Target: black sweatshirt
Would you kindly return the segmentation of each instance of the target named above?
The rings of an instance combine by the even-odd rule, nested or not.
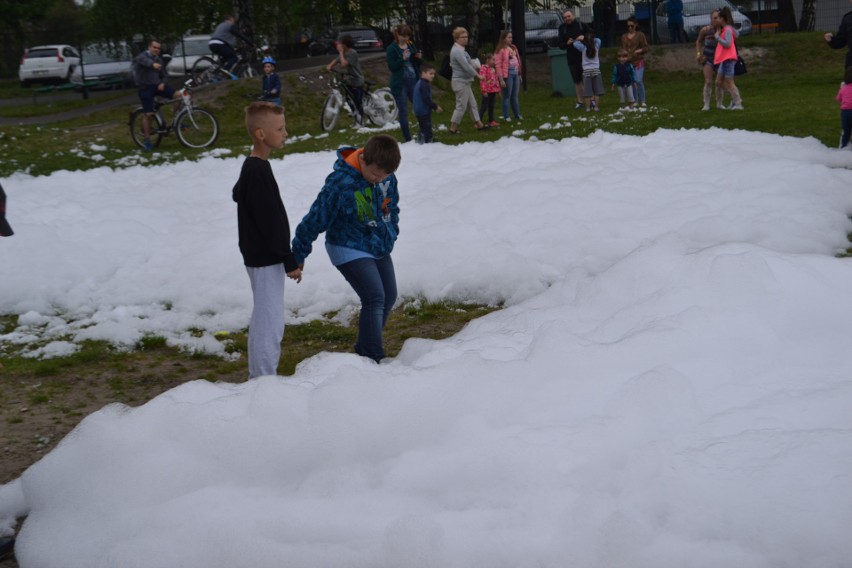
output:
[[[245,266],[260,267],[283,263],[287,273],[296,270],[298,266],[290,247],[290,229],[287,214],[275,179],[268,161],[260,158],[248,157],[243,164],[239,178],[233,189],[233,200],[237,203],[238,219],[239,247],[244,259]]]

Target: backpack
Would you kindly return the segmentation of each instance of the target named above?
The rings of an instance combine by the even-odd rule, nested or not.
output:
[[[450,64],[450,55],[445,55],[442,61],[438,74],[448,80],[452,80],[452,68]]]

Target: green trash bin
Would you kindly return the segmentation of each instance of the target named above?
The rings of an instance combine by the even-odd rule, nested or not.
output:
[[[548,53],[551,63],[552,91],[553,96],[566,97],[574,97],[576,93],[575,87],[567,62],[566,50],[557,48],[549,48]]]

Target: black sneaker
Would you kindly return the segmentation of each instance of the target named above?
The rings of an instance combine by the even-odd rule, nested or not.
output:
[[[577,110],[582,109],[584,108],[584,104],[580,102],[579,102],[575,104],[575,109]]]

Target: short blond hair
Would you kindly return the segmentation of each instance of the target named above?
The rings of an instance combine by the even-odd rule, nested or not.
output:
[[[468,31],[466,28],[462,27],[457,27],[453,29],[452,34],[454,41],[458,39],[463,33],[467,33]]]
[[[284,115],[285,112],[283,107],[274,103],[266,101],[256,101],[245,107],[245,122],[247,130],[250,136],[254,137],[254,131],[261,126],[266,119],[270,116],[279,115]]]

